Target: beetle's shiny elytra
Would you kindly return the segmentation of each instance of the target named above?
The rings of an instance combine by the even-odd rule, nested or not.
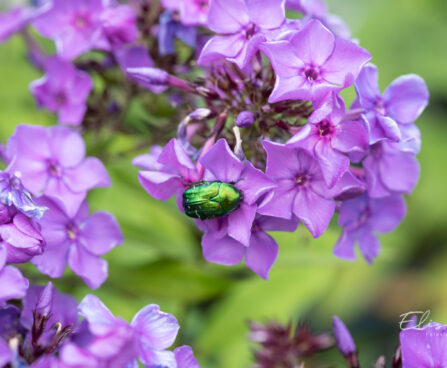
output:
[[[183,205],[186,215],[203,220],[208,219],[212,219],[225,216],[238,208],[243,199],[243,193],[232,184],[218,181],[202,181],[193,183],[183,192]]]

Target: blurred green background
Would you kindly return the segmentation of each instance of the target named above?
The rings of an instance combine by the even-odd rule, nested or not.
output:
[[[363,366],[369,368],[381,353],[390,358],[398,340],[400,313],[431,310],[431,319],[447,324],[447,175],[444,171],[447,165],[447,2],[443,0],[329,0],[330,11],[343,17],[362,46],[370,50],[375,64],[379,66],[381,90],[401,74],[416,73],[425,78],[431,93],[430,105],[418,123],[424,140],[420,158],[422,175],[417,189],[408,199],[408,216],[394,233],[382,236],[382,253],[373,266],[368,266],[361,257],[355,262],[340,261],[333,257],[331,251],[340,231],[335,224],[319,239],[313,240],[302,226],[295,234],[274,234],[280,246],[280,254],[267,283],[242,267],[227,268],[206,263],[201,256],[199,243],[200,235],[191,221],[177,210],[174,202],[163,203],[153,200],[142,189],[137,180],[137,170],[130,165],[131,155],[107,161],[107,166],[114,183],[111,188],[96,190],[89,195],[92,210],[104,209],[112,212],[118,218],[125,236],[125,244],[108,254],[110,278],[100,290],[94,292],[117,314],[129,320],[143,306],[150,303],[160,304],[161,308],[176,315],[182,327],[177,343],[192,345],[203,368],[244,368],[250,366],[252,345],[247,340],[247,319],[263,321],[274,319],[284,322],[308,319],[316,331],[330,330],[332,315],[339,315],[350,328],[358,345]],[[25,60],[24,46],[20,38],[16,37],[0,48],[0,139],[4,144],[18,123],[49,124],[55,121],[51,115],[37,110],[27,87],[29,82],[41,76]],[[81,299],[89,291],[77,277],[67,272],[67,276],[56,282],[57,286]],[[343,367],[343,360],[335,351],[325,354],[334,367]],[[113,137],[114,145],[124,149],[131,144],[128,137]],[[101,156],[100,148],[89,145],[90,153]],[[37,282],[46,281],[35,274]],[[352,91],[346,95],[352,98]]]

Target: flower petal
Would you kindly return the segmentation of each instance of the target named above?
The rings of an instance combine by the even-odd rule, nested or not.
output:
[[[159,200],[166,201],[180,190],[185,188],[185,184],[183,183],[181,179],[178,175],[155,171],[143,171],[138,174],[138,178],[141,184],[146,191],[153,197]]]
[[[303,189],[298,191],[294,201],[293,210],[294,213],[297,217],[310,231],[314,238],[321,236],[326,230],[331,220],[335,210],[335,201],[326,199],[307,189]]]
[[[174,351],[175,356],[177,364],[177,368],[201,368],[196,359],[193,352],[192,348],[189,346],[184,345],[177,348]]]
[[[218,180],[229,183],[233,183],[237,182],[241,175],[244,166],[242,163],[231,150],[226,140],[222,138],[218,140],[210,150],[201,158],[200,163],[214,175]]]
[[[160,311],[160,306],[153,304],[151,304],[140,310],[134,317],[131,323],[135,330],[138,334],[140,347],[140,351],[148,349],[163,350],[169,348],[175,341],[179,329],[179,325],[176,318],[170,314]]]
[[[208,27],[213,31],[217,33],[227,34],[234,33],[241,29],[243,25],[247,24],[249,21],[247,10],[244,0],[210,0],[208,15]]]
[[[331,188],[340,180],[344,173],[348,170],[350,163],[349,157],[333,149],[329,141],[321,140],[315,145],[315,154],[322,171],[323,176],[325,181],[329,188]]]
[[[253,222],[256,214],[257,206],[255,205],[248,205],[243,202],[238,209],[228,215],[228,235],[232,238],[236,240],[246,246],[249,246],[250,242],[251,232]]]
[[[385,106],[387,114],[399,123],[404,124],[413,123],[422,113],[428,103],[429,95],[428,89],[424,80],[419,75],[409,74],[400,77],[393,81],[384,93]]]
[[[260,170],[255,168],[249,161],[246,161],[244,169],[242,173],[241,179],[238,181],[236,187],[243,191],[244,197],[244,202],[250,205],[255,203],[261,196],[270,191],[277,186],[275,182],[266,175]]]
[[[68,260],[69,265],[73,272],[83,279],[86,284],[92,289],[97,289],[104,283],[108,275],[108,265],[106,261],[88,251],[83,246],[77,245],[71,247],[70,250]]]
[[[333,254],[338,258],[352,261],[356,260],[355,247],[355,233],[345,228],[337,241],[337,242],[333,250]]]
[[[96,212],[89,217],[80,227],[79,237],[81,242],[87,250],[93,254],[98,255],[102,255],[108,252],[118,245],[123,243],[123,236],[118,222],[112,214],[105,212]]]
[[[278,254],[278,245],[272,237],[263,231],[258,231],[253,233],[246,253],[245,260],[247,267],[256,273],[265,280],[268,280],[269,275],[269,271],[276,259]]]
[[[22,273],[16,268],[12,266],[5,266],[0,272],[0,305],[4,301],[12,299],[22,299],[25,295],[29,285],[29,283],[27,279],[23,277]]]
[[[246,0],[245,2],[250,20],[262,28],[269,29],[277,28],[281,26],[285,20],[285,0],[264,0],[261,2],[258,0]]]
[[[203,256],[207,261],[227,266],[231,266],[239,264],[242,260],[245,254],[246,248],[244,245],[230,237],[226,236],[222,238],[217,238],[211,233],[205,233],[202,239],[202,244]]]

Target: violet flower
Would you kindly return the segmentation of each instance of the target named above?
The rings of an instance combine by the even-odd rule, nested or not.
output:
[[[12,206],[16,209],[24,214],[28,217],[38,219],[42,217],[46,209],[46,208],[37,205],[32,198],[30,193],[25,189],[21,182],[20,178],[7,172],[0,172],[0,202],[7,206]]]
[[[14,134],[9,138],[7,147],[9,155],[12,159],[7,171],[19,175],[25,187],[35,195],[45,194],[58,202],[67,212],[70,216],[74,216],[85,198],[87,191],[96,187],[105,187],[110,185],[110,180],[103,164],[99,159],[90,157],[85,158],[85,146],[84,142],[79,134],[65,127],[54,127],[46,128],[42,126],[18,125]]]
[[[127,5],[117,5],[119,6],[105,8],[101,14],[100,18],[104,34],[110,43],[113,49],[119,48],[126,44],[134,43],[138,36],[138,29],[136,25],[136,15],[132,7]]]
[[[0,341],[0,366],[4,367],[5,366],[6,366],[12,361],[13,357],[13,353],[6,342],[4,342],[1,338]]]
[[[104,9],[104,2],[101,0],[59,0],[51,2],[49,9],[34,19],[33,24],[37,31],[43,36],[54,40],[57,48],[58,54],[61,58],[70,60],[75,58],[83,53],[93,49],[110,50],[110,43],[103,29],[102,18],[102,13]]]
[[[44,66],[46,75],[44,77],[31,83],[30,89],[36,100],[39,107],[47,107],[50,111],[58,113],[58,119],[59,123],[73,125],[80,125],[87,109],[87,99],[93,87],[93,84],[90,77],[87,73],[76,69],[70,62],[62,60],[55,56],[46,60]]]
[[[422,328],[412,328],[401,331],[400,335],[402,358],[402,368],[428,368],[443,367],[447,366],[447,326],[434,322],[428,324]]]
[[[0,204],[1,221],[0,228],[0,270],[5,263],[23,263],[28,261],[35,256],[43,253],[45,242],[36,224],[22,213],[18,213],[14,208],[5,206]]]
[[[388,86],[383,95],[380,92],[378,85],[378,71],[376,66],[369,64],[364,67],[355,84],[358,96],[353,106],[365,109],[365,115],[369,123],[370,127],[371,144],[375,143],[380,140],[387,139],[394,141],[399,141],[402,137],[401,129],[405,126],[413,123],[422,113],[428,103],[429,93],[424,80],[419,76],[412,74],[402,76],[396,79]]]
[[[79,312],[89,323],[89,329],[94,338],[84,349],[90,354],[103,361],[113,361],[116,366],[125,366],[138,358],[145,366],[161,366],[171,368],[177,368],[175,353],[165,350],[174,343],[179,328],[178,323],[174,316],[160,311],[158,305],[149,305],[140,310],[129,324],[120,318],[115,317],[97,297],[92,295],[87,295],[79,306]],[[118,358],[122,365],[117,364]]]
[[[288,145],[305,149],[316,158],[321,168],[326,183],[331,189],[349,169],[350,163],[349,153],[361,154],[366,153],[369,147],[369,138],[367,129],[363,121],[358,121],[344,120],[345,116],[345,107],[342,99],[333,94],[323,103],[324,107],[320,108],[321,112],[317,110],[311,115],[306,125],[288,141]]]
[[[334,315],[333,320],[333,329],[336,340],[337,346],[339,350],[344,356],[348,356],[356,351],[355,344],[351,335],[349,331],[346,326],[340,318]]]
[[[88,202],[83,202],[75,216],[70,216],[49,199],[44,197],[38,201],[49,209],[40,221],[47,244],[46,251],[41,255],[33,258],[32,263],[43,273],[55,278],[61,277],[68,263],[73,272],[82,278],[90,288],[96,289],[107,279],[107,262],[100,257],[122,243],[123,239],[120,228],[116,220],[111,214],[104,212],[96,212],[89,216]]]
[[[419,179],[420,167],[414,153],[410,150],[401,150],[401,146],[390,142],[382,141],[371,146],[371,150],[369,154],[363,162],[365,173],[366,182],[368,186],[369,195],[374,198],[379,198],[388,196],[392,194],[410,194],[415,187]]]
[[[171,11],[165,11],[160,17],[159,21],[158,40],[159,53],[163,56],[175,53],[175,42],[176,37],[194,49],[196,47],[197,39],[197,31],[195,27],[183,24],[178,21]]]
[[[236,240],[227,233],[228,221],[226,218],[210,221],[198,222],[198,226],[205,233],[202,239],[202,248],[204,257],[207,261],[228,266],[239,264],[245,257],[245,262],[247,267],[264,279],[269,279],[269,272],[277,257],[278,253],[278,246],[274,238],[267,233],[267,231],[285,231],[292,232],[296,230],[298,223],[297,219],[284,219],[273,217],[260,215],[256,215],[250,230],[249,246],[247,246]]]
[[[191,159],[187,154],[179,142],[175,139],[171,139],[158,156],[156,170],[150,170],[140,171],[138,177],[141,184],[146,191],[153,197],[159,200],[167,200],[175,194],[180,198],[183,191],[188,187],[188,183],[193,183],[201,180],[201,176],[195,165]],[[138,166],[146,165],[153,166],[152,157],[146,164],[138,160]]]
[[[46,286],[41,286],[33,285],[29,288],[25,297],[22,302],[22,310],[20,320],[21,325],[28,330],[31,331],[35,317],[46,317],[46,326],[48,331],[52,329],[55,323],[60,323],[62,327],[73,325],[77,323],[78,319],[77,307],[78,303],[74,298],[67,294],[60,293],[53,285],[50,281]]]
[[[178,347],[174,350],[175,360],[176,360],[177,368],[200,368],[200,366],[197,361],[190,346],[184,346],[186,345]]]
[[[261,171],[255,168],[248,160],[243,162],[237,158],[228,145],[226,139],[219,139],[207,153],[200,159],[200,163],[207,171],[204,180],[216,180],[232,184],[243,193],[243,199],[240,204],[239,208],[228,214],[225,218],[227,225],[227,232],[228,236],[247,247],[250,245],[251,233],[253,222],[258,208],[257,201],[276,187],[275,182]],[[222,221],[221,219],[204,220],[208,227],[210,223]]]
[[[132,76],[128,71],[128,69],[150,68],[153,67],[154,63],[149,54],[147,49],[143,46],[135,45],[126,45],[116,50],[115,50],[114,54],[120,67],[126,76],[128,78],[134,81],[143,87],[148,89],[154,93],[162,93],[169,87],[165,86],[157,85],[144,82],[139,79]]]
[[[208,12],[209,6],[209,0],[162,0],[161,2],[164,7],[169,10],[178,12],[180,17],[181,23],[185,25],[206,25],[207,21]]]
[[[205,45],[199,57],[198,62],[199,65],[205,65],[220,60],[225,59],[236,64],[242,69],[248,65],[254,55],[258,50],[261,43],[267,40],[266,33],[272,30],[279,28],[285,21],[285,0],[267,0],[260,2],[256,0],[211,0],[208,15],[208,27],[213,31],[219,34],[210,39]]]
[[[12,299],[20,299],[24,297],[28,288],[29,284],[28,280],[26,279],[18,269],[12,266],[5,266],[1,265],[0,270],[0,306],[4,305],[5,302]],[[2,262],[1,258],[2,256],[0,254],[0,263]],[[1,359],[1,352],[0,354],[0,361]]]
[[[276,84],[268,102],[276,102],[289,99],[303,99],[318,102],[330,92],[337,92],[353,84],[363,67],[371,58],[369,52],[351,41],[335,37],[319,20],[312,20],[293,36],[290,41],[284,41],[268,42],[263,45],[262,49],[271,61],[276,74]]]
[[[24,28],[32,18],[34,14],[33,10],[29,8],[21,7],[17,7],[11,9],[6,12],[0,14],[0,43],[7,41],[10,37]]]
[[[340,210],[340,214],[338,222],[339,226],[344,227],[343,231],[335,246],[333,253],[337,257],[348,260],[355,260],[356,256],[354,247],[357,242],[361,252],[368,263],[372,263],[375,258],[380,254],[380,243],[375,233],[387,233],[395,229],[406,215],[406,205],[402,196],[396,195],[379,199],[375,199],[369,198],[366,194],[353,199],[343,201]]]
[[[266,174],[270,177],[275,179],[278,184],[272,195],[266,197],[259,207],[258,212],[265,215],[289,219],[295,216],[306,226],[314,237],[319,237],[324,233],[335,211],[335,201],[331,199],[338,196],[344,192],[357,188],[361,190],[361,183],[356,180],[348,170],[335,186],[331,189],[326,185],[321,168],[315,159],[305,151],[264,140],[263,145],[267,153],[267,163]]]

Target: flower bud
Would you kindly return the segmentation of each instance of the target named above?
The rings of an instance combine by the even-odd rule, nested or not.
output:
[[[165,71],[161,69],[148,67],[143,67],[139,68],[128,68],[127,71],[131,76],[140,81],[147,84],[154,85],[163,86],[168,84],[168,80],[169,74]]]
[[[349,331],[341,319],[334,315],[333,320],[333,329],[336,340],[337,346],[341,353],[345,356],[347,356],[354,353],[356,349],[354,342],[351,335]]]
[[[235,123],[238,127],[245,128],[251,126],[254,122],[254,116],[252,112],[248,111],[244,111],[240,113],[237,115]]]

